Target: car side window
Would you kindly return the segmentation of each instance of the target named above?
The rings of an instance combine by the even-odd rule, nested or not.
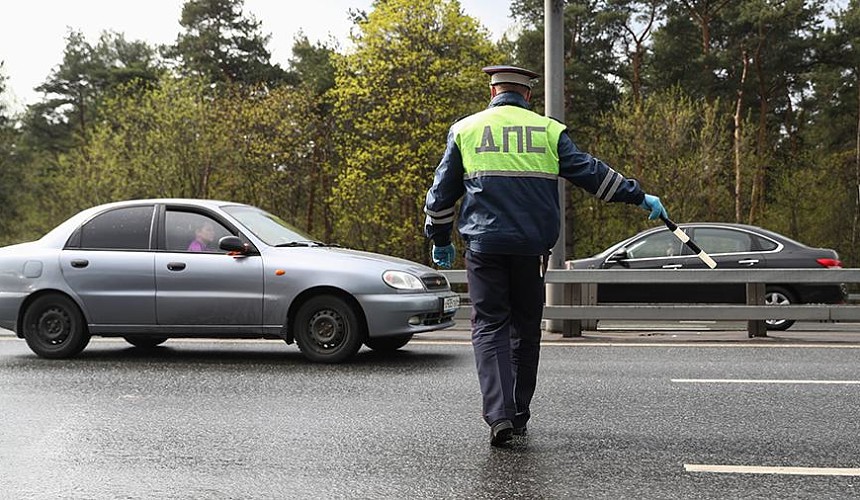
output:
[[[165,216],[165,238],[166,250],[177,252],[192,252],[225,253],[218,248],[218,242],[222,237],[232,235],[230,231],[220,223],[211,217],[199,213],[174,210],[167,210]]]
[[[754,238],[755,241],[759,250],[764,251],[770,251],[775,250],[778,246],[778,244],[772,240],[755,235]]]
[[[748,233],[729,229],[715,228],[697,228],[694,237],[698,245],[709,254],[748,252],[753,251],[752,246],[752,236]]]
[[[114,209],[98,215],[83,225],[80,231],[80,248],[89,249],[146,250],[150,249],[150,235],[154,206],[137,206]]]
[[[673,233],[666,231],[660,231],[649,235],[634,242],[627,247],[627,257],[631,259],[644,258],[669,257],[678,256],[682,254],[683,249],[680,241]]]

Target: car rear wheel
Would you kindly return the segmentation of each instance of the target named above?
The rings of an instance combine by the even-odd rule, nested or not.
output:
[[[383,352],[392,352],[404,346],[412,339],[413,335],[411,333],[406,335],[395,336],[376,338],[368,338],[365,342],[366,346],[376,351]]]
[[[765,298],[765,304],[778,306],[794,304],[796,302],[792,294],[783,288],[779,287],[770,287],[766,289]],[[779,319],[770,319],[765,321],[768,330],[786,330],[794,324],[795,320]]]
[[[299,348],[304,356],[311,361],[326,363],[340,363],[354,356],[361,346],[365,334],[354,309],[344,299],[331,295],[322,295],[311,298],[300,307],[293,322],[295,330],[294,335]]]
[[[41,357],[55,359],[72,357],[80,353],[87,345],[90,339],[82,314],[76,304],[68,297],[57,294],[50,294],[39,297],[26,307],[23,318],[23,335],[28,345],[34,353]]]
[[[137,336],[128,336],[123,339],[137,348],[153,348],[163,343],[168,340],[167,337],[159,337]]]

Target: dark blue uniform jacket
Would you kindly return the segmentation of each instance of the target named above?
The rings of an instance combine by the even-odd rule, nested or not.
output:
[[[558,239],[560,223],[559,204],[557,180],[546,178],[524,178],[501,176],[481,176],[465,179],[463,161],[452,131],[449,130],[446,151],[436,170],[433,184],[427,193],[425,207],[426,218],[425,233],[438,246],[449,245],[456,203],[463,196],[458,218],[458,229],[468,248],[473,252],[514,255],[546,255]],[[559,175],[597,197],[609,202],[623,202],[639,205],[645,196],[636,180],[625,178],[603,162],[578,149],[565,131],[558,140]],[[491,100],[490,107],[510,105],[529,109],[527,101],[517,92],[504,92]]]

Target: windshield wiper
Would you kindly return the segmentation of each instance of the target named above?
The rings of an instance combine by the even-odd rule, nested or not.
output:
[[[333,244],[327,244],[322,242],[311,240],[299,240],[278,244],[274,246],[279,247],[335,247],[339,247],[339,245]]]

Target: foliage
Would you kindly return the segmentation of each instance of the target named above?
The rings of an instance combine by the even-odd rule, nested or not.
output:
[[[774,183],[775,195],[770,205],[764,226],[810,245],[837,249],[843,261],[855,264],[860,260],[860,252],[852,240],[852,228],[857,192],[852,155],[843,154],[816,158],[813,154],[805,158],[791,169],[784,169]]]
[[[594,153],[626,176],[639,179],[646,192],[658,194],[674,219],[682,221],[703,220],[729,220],[732,212],[732,185],[731,146],[725,134],[730,118],[719,102],[710,104],[703,100],[693,100],[677,89],[655,94],[637,106],[630,97],[602,117],[603,133],[595,139]],[[628,206],[609,205],[575,190],[572,205],[575,209],[572,243],[577,257],[590,255],[617,241],[651,225],[640,210],[633,210]]]
[[[132,93],[157,80],[162,70],[154,48],[141,41],[128,42],[122,34],[103,32],[95,46],[86,40],[81,32],[71,30],[67,35],[62,64],[55,68],[48,79],[36,89],[44,94],[44,99],[29,108],[25,122],[33,141],[42,149],[58,154],[67,151],[84,138],[89,124],[96,112],[99,102],[103,97],[122,86]]]
[[[8,80],[8,76],[3,73],[4,61],[0,60],[0,127],[8,126],[9,121],[8,112],[8,108],[7,104],[4,100],[3,95],[6,91],[6,81]]]
[[[45,97],[16,117],[0,106],[0,223],[4,242],[34,237],[79,208],[103,201],[142,196],[210,197],[249,202],[270,209],[321,239],[427,262],[421,207],[452,122],[485,107],[488,97],[483,65],[511,63],[542,71],[544,0],[513,0],[511,13],[523,30],[495,46],[476,20],[464,15],[457,0],[375,0],[367,11],[353,11],[352,43],[346,51],[297,36],[287,71],[272,63],[260,22],[243,12],[243,0],[187,0],[176,44],[164,50],[173,64],[167,69],[154,47],[107,32],[94,44],[72,29],[68,34],[62,60],[40,88]],[[836,247],[848,266],[857,264],[860,253],[860,69],[860,1],[788,0],[564,0],[564,52],[566,121],[575,142],[660,196],[675,220],[735,220],[735,191],[741,218],[783,232],[810,244]],[[569,254],[584,257],[651,224],[640,209],[601,203],[573,188],[568,206]],[[543,86],[534,88],[534,108],[542,113]]]
[[[324,128],[308,118],[314,99],[299,91],[286,88],[267,93],[238,87],[217,98],[208,97],[208,84],[197,79],[164,77],[157,86],[131,98],[123,93],[104,102],[100,121],[94,126],[87,145],[61,158],[63,186],[57,189],[64,193],[63,207],[73,211],[91,205],[121,199],[155,197],[213,198],[250,203],[275,210],[301,227],[311,228],[318,221],[308,216],[308,205],[317,202],[309,185],[319,177],[318,148],[309,139],[314,136],[311,127]]]
[[[620,100],[621,93],[616,81],[621,71],[620,64],[613,54],[622,29],[623,19],[606,0],[567,0],[564,7],[565,122],[580,136],[580,144],[585,150],[590,148],[590,136],[596,128],[599,115],[612,107]],[[544,69],[544,0],[514,0],[512,4],[512,14],[524,24],[525,28],[516,45],[516,63],[539,71]],[[539,86],[534,89],[535,109],[540,112],[544,101],[544,89]]]
[[[476,20],[462,14],[459,3],[453,0],[378,0],[365,20],[359,20],[358,33],[352,38],[356,48],[350,53],[336,58],[335,103],[338,133],[335,139],[343,163],[331,196],[337,238],[364,249],[391,253],[422,261],[427,261],[425,245],[420,233],[424,218],[422,210],[425,194],[443,150],[448,127],[457,119],[482,109],[488,100],[486,79],[479,68],[502,61]]]
[[[261,25],[252,15],[243,13],[244,0],[187,0],[183,6],[180,24],[186,31],[178,36],[176,44],[166,49],[165,54],[180,61],[183,72],[197,77],[209,83],[248,84],[264,84],[275,86],[285,81],[289,76],[278,65],[270,63],[271,55],[266,46],[270,36],[260,33]]]
[[[13,127],[11,118],[8,114],[7,107],[3,99],[6,88],[7,77],[0,72],[0,244],[7,243],[7,236],[12,230],[19,215],[18,206],[15,202],[16,194],[22,191],[22,177],[15,150],[19,132]],[[4,62],[0,60],[0,71],[2,71]]]
[[[334,86],[335,71],[332,60],[334,54],[334,50],[323,44],[318,43],[314,44],[310,43],[306,36],[301,35],[295,39],[292,51],[293,56],[290,60],[290,72],[296,82],[312,89],[316,95],[322,95]]]

